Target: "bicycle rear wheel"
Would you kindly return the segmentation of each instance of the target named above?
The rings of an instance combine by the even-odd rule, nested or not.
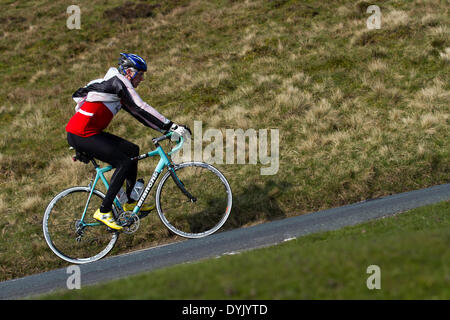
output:
[[[88,205],[87,202],[90,194],[90,188],[86,187],[72,187],[61,192],[50,202],[45,211],[43,222],[43,231],[46,242],[52,251],[60,258],[71,263],[80,264],[86,263],[98,260],[104,257],[114,246],[118,238],[118,233],[109,231],[106,226],[98,222],[92,218],[92,214],[99,208],[104,198],[104,194],[97,190],[94,191]],[[87,203],[88,207],[86,217],[81,222],[82,215]]]
[[[207,236],[215,232],[221,228],[226,221],[231,211],[232,203],[232,193],[228,181],[218,169],[209,164],[201,162],[187,162],[174,166],[176,177],[173,179],[169,171],[164,175],[159,184],[156,193],[156,205],[159,216],[161,220],[167,228],[177,235],[188,238],[199,238]],[[179,179],[186,190],[196,199],[192,202],[176,183],[174,179]]]

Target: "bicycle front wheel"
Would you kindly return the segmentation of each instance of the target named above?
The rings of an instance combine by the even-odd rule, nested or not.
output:
[[[160,218],[164,225],[175,234],[187,238],[199,238],[207,236],[215,232],[221,228],[226,221],[231,211],[232,203],[232,194],[230,186],[224,175],[216,168],[209,164],[201,162],[187,162],[174,166],[175,176],[172,176],[169,171],[164,175],[159,184],[156,193],[156,207]],[[180,187],[180,182],[187,192],[195,198],[194,200],[190,199]],[[178,179],[177,183],[174,179]]]
[[[106,226],[98,222],[92,218],[93,213],[99,208],[104,198],[104,194],[95,189],[88,203],[90,188],[86,187],[72,187],[61,192],[50,202],[45,211],[43,222],[43,231],[46,242],[52,251],[60,258],[71,263],[80,264],[86,263],[98,260],[104,257],[114,246],[118,238],[118,233],[107,230]],[[82,220],[82,215],[87,205],[86,216]]]

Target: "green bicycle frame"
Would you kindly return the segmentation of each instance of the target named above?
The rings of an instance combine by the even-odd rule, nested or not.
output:
[[[158,155],[160,159],[152,175],[152,176],[137,202],[137,205],[133,208],[133,213],[138,214],[143,204],[160,174],[166,166],[175,173],[172,167],[173,166],[168,156],[178,151],[182,146],[185,140],[181,136],[179,142],[167,155],[164,151],[162,147],[158,144],[158,140],[153,140],[157,149],[132,159],[135,160],[139,160]],[[102,168],[98,167],[95,168],[96,174],[94,181],[90,185],[91,190],[82,215],[81,224],[85,226],[97,226],[102,224],[100,222],[90,223],[84,223],[84,219],[87,211],[90,200],[97,184],[100,179],[108,191],[110,185],[104,175],[107,172],[112,170],[113,166],[107,166]],[[123,211],[122,205],[120,204],[117,195],[114,200],[116,207]],[[172,134],[171,132],[162,137],[169,138]]]

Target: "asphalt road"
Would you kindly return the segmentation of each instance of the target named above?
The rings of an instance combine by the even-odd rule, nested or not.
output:
[[[450,199],[450,183],[419,190],[393,195],[345,206],[275,221],[254,226],[215,234],[205,238],[184,241],[112,257],[107,257],[99,261],[79,266],[82,286],[105,281],[182,263],[190,262],[276,244],[286,240],[321,231],[333,230],[406,211],[414,208]],[[48,292],[58,289],[67,289],[67,281],[72,272],[68,272],[67,268],[63,268],[12,280],[0,282],[0,299],[18,299]]]

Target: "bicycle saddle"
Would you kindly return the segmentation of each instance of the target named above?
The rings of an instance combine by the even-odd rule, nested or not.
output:
[[[80,161],[87,164],[92,160],[95,158],[89,154],[85,152],[79,151],[75,149],[75,154],[76,153],[72,158],[74,162],[76,161]],[[70,150],[74,149],[74,148],[71,147]]]

